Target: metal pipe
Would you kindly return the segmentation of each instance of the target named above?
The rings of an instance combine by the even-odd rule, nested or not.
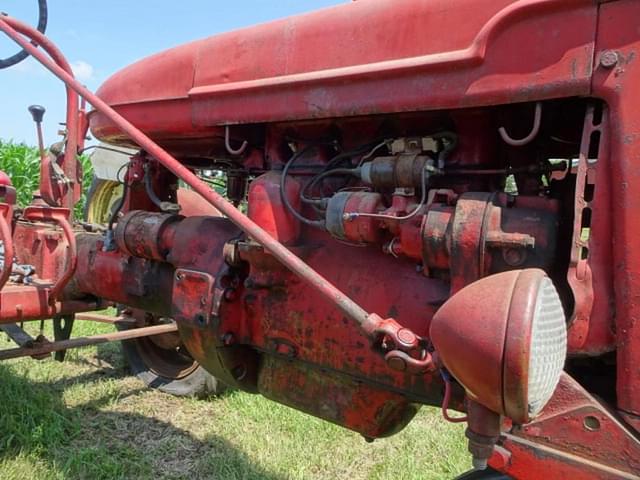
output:
[[[75,316],[75,320],[86,321],[109,324],[135,324],[136,322],[134,319],[121,316],[111,316],[102,314],[92,313],[76,313]]]
[[[302,260],[291,252],[214,190],[211,189],[193,173],[102,100],[87,89],[71,75],[23,38],[4,18],[0,16],[0,29],[14,41],[28,52],[69,87],[83,97],[97,110],[101,112],[150,155],[155,158],[166,168],[186,183],[210,203],[224,214],[236,225],[260,244],[284,265],[335,304],[343,313],[357,322],[367,332],[371,335],[374,325],[380,317],[371,315]]]
[[[14,260],[14,246],[10,221],[5,216],[10,217],[11,207],[5,204],[0,206],[0,240],[2,240],[4,248],[3,257],[3,261],[0,276],[0,291],[6,285],[10,278],[12,272]]]
[[[30,356],[38,356],[64,350],[89,346],[116,341],[121,341],[176,332],[178,329],[177,325],[172,323],[132,329],[105,334],[76,338],[27,347],[23,347],[4,350],[0,350],[0,361]]]
[[[30,49],[24,49],[36,58],[42,57],[46,58],[42,52],[36,49],[39,45],[51,58],[55,65],[71,78],[73,78],[72,68],[60,50],[44,35],[33,27],[8,16],[0,16],[0,22],[10,28],[14,33],[19,32],[35,42],[36,46],[28,42]],[[67,112],[66,123],[67,135],[63,168],[66,177],[74,184],[78,181],[77,174],[77,157],[79,130],[79,97],[67,82]],[[73,186],[71,186],[63,199],[63,206],[70,209],[73,215],[74,200],[73,195]],[[38,55],[34,55],[32,51],[36,51]]]

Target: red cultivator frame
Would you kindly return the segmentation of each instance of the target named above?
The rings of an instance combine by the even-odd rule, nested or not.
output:
[[[186,355],[225,384],[262,395],[354,430],[371,440],[402,430],[421,405],[442,405],[446,420],[464,420],[478,479],[488,466],[513,478],[636,478],[640,473],[640,302],[640,258],[632,247],[637,228],[640,151],[639,3],[629,0],[602,2],[590,0],[362,1],[199,41],[148,58],[111,77],[95,96],[75,80],[64,58],[41,33],[9,17],[0,16],[0,29],[66,84],[68,97],[67,133],[63,147],[43,152],[40,189],[29,208],[17,211],[10,179],[4,179],[0,227],[5,255],[0,280],[0,322],[24,346],[0,353],[0,358],[42,354],[103,341],[133,339]],[[104,142],[140,149],[124,164],[123,193],[103,226],[73,222],[70,211],[80,195],[77,159],[89,127]],[[34,343],[12,323],[48,318],[67,319],[114,304],[122,305],[130,328],[109,336]],[[223,214],[180,215],[175,196],[179,179]],[[167,355],[153,359],[157,368],[187,376],[192,371]],[[211,171],[222,171],[227,183],[224,197],[203,181]],[[89,113],[79,106],[78,95],[95,109]],[[466,417],[451,418],[448,408],[466,412]],[[32,110],[38,123],[43,112]]]

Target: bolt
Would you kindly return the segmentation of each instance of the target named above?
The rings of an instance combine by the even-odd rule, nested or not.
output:
[[[522,265],[525,261],[527,256],[526,252],[520,249],[514,248],[508,248],[503,251],[503,258],[509,266],[518,266]]]
[[[408,346],[412,346],[416,341],[416,337],[414,333],[410,330],[406,328],[401,328],[397,333],[397,338],[404,344]]]
[[[195,317],[195,320],[198,325],[202,326],[206,325],[207,319],[205,315],[201,313],[197,313]]]
[[[205,298],[204,296],[200,298],[200,305],[204,307],[205,305],[206,307],[207,301],[206,296]]]
[[[401,358],[392,356],[386,360],[388,365],[391,369],[402,372],[407,370],[407,365],[405,361]]]
[[[235,343],[235,338],[233,334],[231,333],[227,333],[223,335],[221,339],[224,346],[229,346]]]
[[[619,56],[617,52],[612,50],[607,50],[601,53],[600,60],[600,64],[603,68],[610,69],[616,66],[619,60]]]
[[[181,273],[177,273],[175,277],[176,281],[182,281],[184,279],[184,275]]]

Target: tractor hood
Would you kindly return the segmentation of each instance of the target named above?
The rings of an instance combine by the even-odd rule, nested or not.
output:
[[[97,94],[158,141],[201,138],[215,134],[218,126],[227,124],[258,123],[486,105],[572,95],[586,95],[590,90],[597,7],[592,0],[358,0],[339,6],[210,37],[150,56],[116,73],[102,85]],[[94,114],[90,122],[95,136],[114,143],[122,139],[117,130],[102,115]]]

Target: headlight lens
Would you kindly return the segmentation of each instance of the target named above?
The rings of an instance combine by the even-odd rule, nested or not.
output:
[[[563,368],[567,351],[567,335],[564,311],[557,291],[549,278],[545,277],[541,282],[536,302],[535,311],[532,322],[531,340],[528,381],[528,410],[531,417],[538,415],[552,396]]]

